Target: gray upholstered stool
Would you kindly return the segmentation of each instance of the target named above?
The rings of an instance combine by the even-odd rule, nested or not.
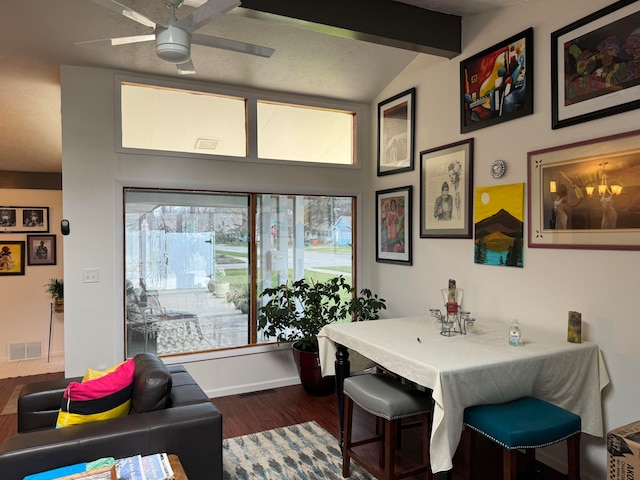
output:
[[[383,472],[379,478],[387,480],[402,478],[424,472],[431,474],[429,463],[429,443],[431,419],[431,397],[426,392],[408,387],[389,375],[381,374],[364,374],[346,378],[344,382],[345,416],[345,425],[343,455],[343,477],[349,477],[350,461],[351,457],[374,476],[380,473],[372,469],[363,456],[354,451],[355,447],[374,442],[380,442],[379,465]],[[422,463],[419,467],[399,473],[395,471],[395,456],[401,420],[407,417],[421,417],[423,450]],[[384,419],[383,433],[353,443],[352,436],[353,410],[354,403],[379,419]]]
[[[465,437],[464,441],[466,454],[465,469],[465,480],[469,480],[475,470],[473,457],[476,431],[503,447],[503,480],[515,480],[517,475],[516,457],[519,449],[526,450],[528,467],[535,463],[535,448],[542,447],[567,440],[568,464],[568,480],[580,480],[580,447],[581,417],[545,401],[531,397],[525,397],[502,404],[480,405],[466,408],[464,413]]]

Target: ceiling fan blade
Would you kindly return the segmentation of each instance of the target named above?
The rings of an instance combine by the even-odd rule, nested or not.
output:
[[[137,22],[141,24],[152,28],[156,28],[156,23],[144,15],[126,6],[121,4],[114,0],[92,0],[93,2],[118,13]]]
[[[267,58],[271,57],[275,50],[271,48],[219,37],[194,33],[192,36],[192,44],[214,47],[237,52],[250,54]]]
[[[190,74],[194,74],[196,73],[195,68],[193,63],[190,59],[189,61],[182,64],[175,65],[177,66],[178,73],[182,75]]]
[[[192,33],[201,27],[241,4],[240,0],[209,0],[201,6],[197,8],[187,15],[179,20],[175,25],[176,26]]]
[[[88,41],[76,42],[75,45],[86,48],[89,48],[105,46],[113,46],[129,44],[138,43],[149,41],[153,41],[157,38],[155,34],[148,34],[146,35],[141,35],[122,37],[113,38]]]

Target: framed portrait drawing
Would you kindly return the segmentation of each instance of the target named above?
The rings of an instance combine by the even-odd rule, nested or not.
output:
[[[412,88],[378,104],[378,154],[377,175],[381,176],[414,170],[415,107],[415,99],[416,89]]]
[[[640,107],[640,21],[640,3],[635,0],[623,0],[614,3],[551,34],[552,84],[552,128],[557,129],[634,109]]]
[[[460,63],[460,106],[461,134],[499,123],[533,114],[533,29],[530,28],[465,60]]]
[[[411,265],[412,261],[412,186],[376,191],[376,262]]]
[[[473,138],[420,152],[420,238],[472,238],[472,203],[473,155]]]
[[[640,250],[640,216],[636,213],[640,200],[640,130],[535,151],[528,153],[528,203],[529,211],[528,246],[536,248],[551,248]]]
[[[28,207],[0,206],[0,233],[33,233],[40,232],[45,233],[49,232],[49,207]]]
[[[27,263],[29,266],[36,265],[56,265],[57,261],[56,239],[56,235],[27,235]]]
[[[0,241],[0,276],[11,275],[25,275],[25,241]]]

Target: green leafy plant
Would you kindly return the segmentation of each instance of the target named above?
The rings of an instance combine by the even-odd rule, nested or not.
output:
[[[348,284],[342,275],[323,282],[310,282],[305,279],[298,280],[292,283],[287,282],[276,287],[264,289],[259,298],[268,298],[266,304],[259,309],[258,329],[270,337],[275,337],[278,342],[295,342],[295,347],[303,351],[318,352],[317,335],[324,325],[345,320],[350,316],[357,321],[378,319],[380,310],[386,309],[386,301],[373,294],[367,289],[363,289],[360,296],[354,296],[355,290]]]
[[[45,290],[49,293],[52,299],[64,299],[64,288],[63,279],[51,278],[44,286]]]

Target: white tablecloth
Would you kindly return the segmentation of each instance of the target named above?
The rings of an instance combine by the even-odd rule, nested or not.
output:
[[[524,345],[520,347],[508,345],[508,324],[478,322],[466,335],[442,336],[434,318],[425,316],[326,325],[318,334],[323,375],[335,374],[336,343],[349,348],[352,372],[377,364],[420,385],[432,389],[435,403],[430,451],[433,473],[449,470],[462,433],[464,408],[473,405],[499,403],[525,396],[533,396],[547,401],[580,415],[582,419],[582,431],[595,436],[603,436],[601,389],[610,382],[598,346],[592,343],[573,344],[555,333],[530,330],[523,326]]]

